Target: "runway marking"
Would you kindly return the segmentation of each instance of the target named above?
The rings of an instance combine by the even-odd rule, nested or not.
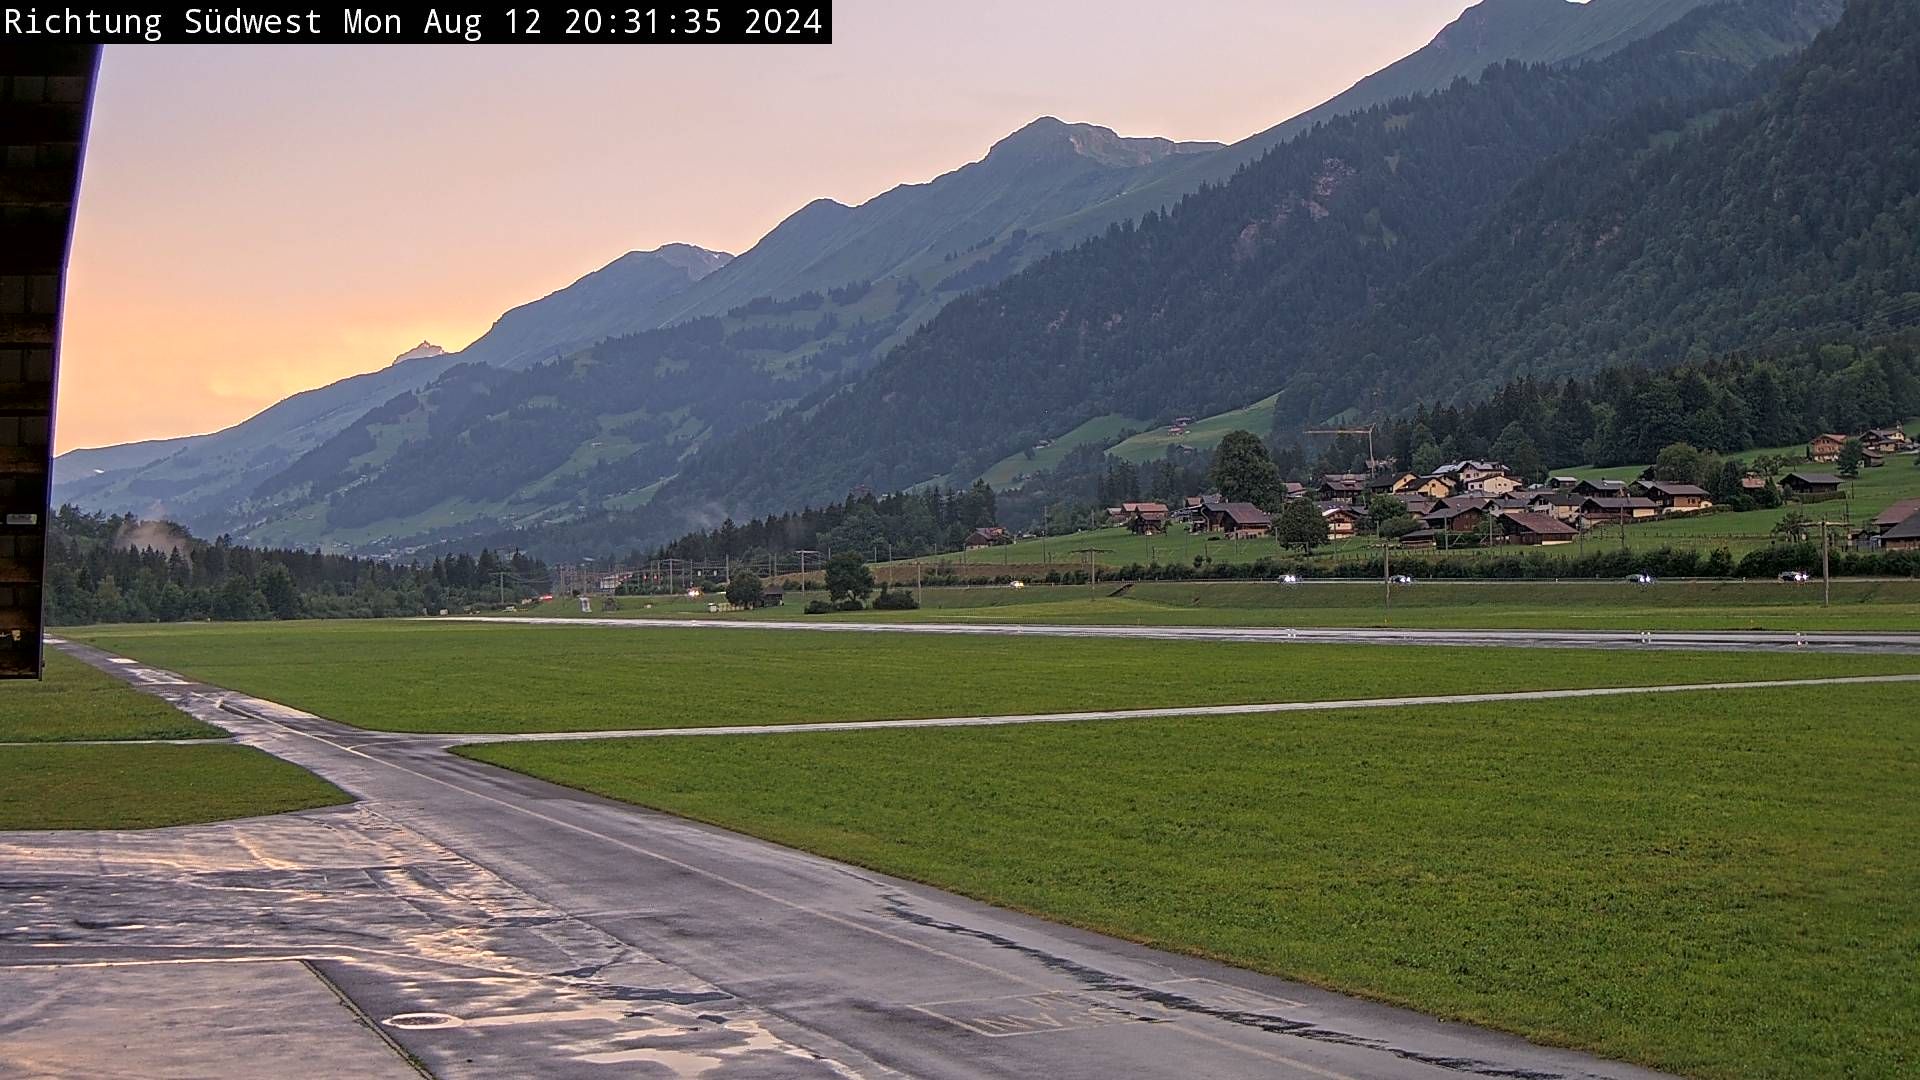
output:
[[[1907,674],[1587,688],[1381,698],[1088,711],[1079,712],[835,722],[567,732],[396,734],[398,740],[412,738],[447,746],[554,741],[822,733],[899,729],[1071,723],[1090,721],[1275,714],[1299,712],[1580,699],[1597,697],[1830,686],[1920,683],[1920,674]]]
[[[1729,651],[1826,649],[1851,651],[1920,652],[1920,634],[1889,632],[1715,631],[1459,629],[1368,627],[1175,626],[1147,624],[1079,624],[952,622],[823,622],[676,618],[590,619],[531,616],[478,616],[414,617],[413,622],[466,623],[637,630],[651,629],[784,630],[836,633],[904,633],[987,636],[1038,636],[1151,640],[1194,640],[1251,643],[1387,644],[1471,647],[1475,646]]]

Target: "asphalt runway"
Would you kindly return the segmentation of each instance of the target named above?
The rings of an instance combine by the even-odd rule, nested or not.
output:
[[[1475,647],[1730,651],[1801,651],[1855,653],[1920,654],[1920,634],[1890,633],[1674,632],[1486,630],[1068,625],[1013,623],[910,623],[737,619],[626,618],[579,618],[524,616],[444,616],[416,621],[492,623],[562,627],[637,630],[664,628],[730,630],[796,630],[835,633],[903,633],[973,636],[1020,636],[1245,642],[1448,646]]]
[[[132,833],[0,833],[0,915],[0,1016],[62,1022],[27,1001],[64,967],[97,981],[100,967],[294,961],[309,965],[378,1031],[438,1077],[577,1076],[1075,1078],[1643,1078],[1655,1073],[1045,922],[755,839],[576,792],[449,755],[432,737],[372,734],[67,644],[67,650],[336,783],[360,799],[354,806],[215,825]]]

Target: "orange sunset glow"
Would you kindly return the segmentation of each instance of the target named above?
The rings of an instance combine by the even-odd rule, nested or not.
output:
[[[1460,0],[1371,0],[1333,5],[1305,0],[1226,0],[1182,8],[1135,2],[992,2],[941,6],[849,0],[836,7],[836,43],[827,47],[226,47],[108,48],[95,104],[67,298],[57,449],[206,432],[237,422],[291,393],[382,365],[423,339],[457,350],[479,336],[502,311],[556,289],[627,251],[679,241],[740,253],[786,215],[818,196],[855,204],[899,183],[921,182],[980,157],[995,140],[1044,113],[1109,126],[1124,134],[1230,142],[1280,122],[1422,44],[1465,6]]]

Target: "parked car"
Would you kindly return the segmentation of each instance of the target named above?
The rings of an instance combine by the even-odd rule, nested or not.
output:
[[[1402,574],[1391,575],[1388,579],[1389,583],[1396,585],[1409,585],[1414,584],[1414,579],[1410,576]]]
[[[1628,575],[1627,582],[1639,585],[1649,585],[1654,584],[1656,580],[1653,575],[1644,572]]]
[[[1811,580],[1811,576],[1807,571],[1789,570],[1779,574],[1778,579],[1783,582],[1796,583],[1804,583]]]

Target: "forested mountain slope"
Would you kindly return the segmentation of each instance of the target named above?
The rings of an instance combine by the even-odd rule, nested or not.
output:
[[[210,535],[232,529],[244,519],[255,488],[392,397],[426,386],[452,367],[473,358],[499,363],[523,355],[540,356],[578,337],[582,318],[580,296],[587,293],[598,307],[618,310],[647,309],[689,286],[729,257],[684,245],[670,245],[652,252],[634,252],[546,298],[512,310],[467,351],[409,360],[296,394],[233,426],[214,433],[128,447],[73,451],[56,460],[55,503],[70,502],[96,511],[163,516]],[[141,453],[145,446],[162,452]]]
[[[1323,354],[1316,345],[1471,237],[1504,196],[1545,161],[1595,132],[1658,103],[1724,96],[1745,83],[1758,60],[1800,47],[1838,10],[1838,0],[1743,0],[1700,10],[1609,58],[1573,67],[1502,65],[1475,82],[1332,121],[1268,154],[1225,185],[1188,197],[1170,214],[1155,214],[1046,261],[1002,285],[959,299],[871,373],[842,393],[703,451],[655,500],[662,509],[717,503],[736,513],[830,501],[860,483],[882,491],[945,476],[969,476],[1003,455],[1098,415],[1169,416],[1242,404],[1288,384],[1296,396],[1314,396],[1313,378],[1334,378],[1348,359]]]
[[[1583,144],[1529,179],[1473,240],[1388,299],[1371,317],[1329,340],[1329,352],[1350,361],[1317,377],[1316,392],[1294,394],[1303,420],[1365,399],[1391,405],[1416,399],[1473,400],[1514,375],[1563,376],[1614,363],[1664,365],[1814,331],[1875,331],[1920,322],[1920,6],[1905,0],[1855,0],[1846,19],[1815,43],[1760,102],[1693,119],[1691,138],[1661,132],[1684,118],[1652,115]]]

